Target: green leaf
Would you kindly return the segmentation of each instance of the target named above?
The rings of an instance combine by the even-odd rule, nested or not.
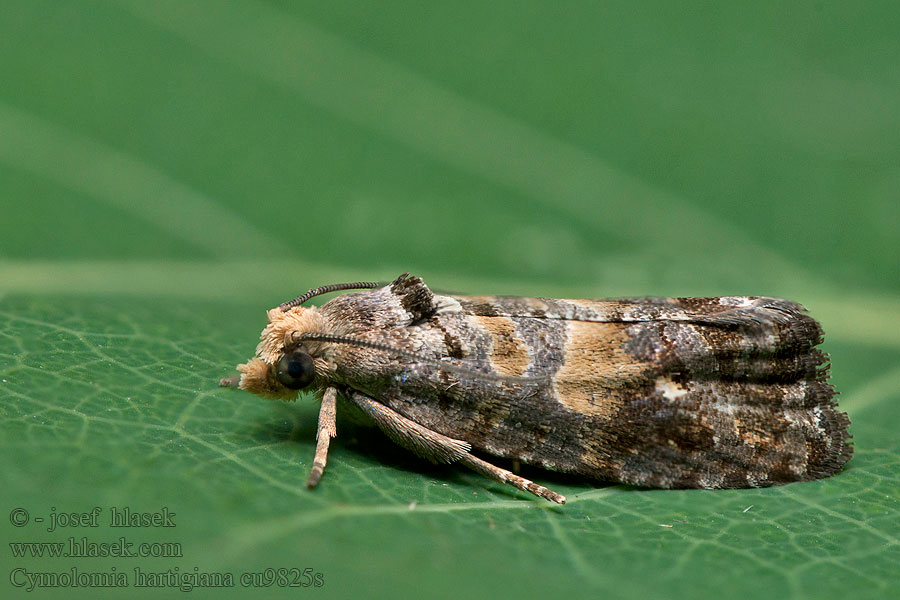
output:
[[[893,5],[718,6],[692,10],[669,3],[574,3],[559,11],[540,3],[398,4],[239,2],[32,2],[8,10],[0,24],[0,182],[0,451],[3,455],[4,575],[9,596],[28,573],[121,573],[129,578],[127,590],[58,583],[69,597],[161,596],[161,587],[134,587],[137,574],[176,572],[186,584],[201,572],[233,575],[234,587],[193,589],[192,595],[221,597],[250,592],[378,597],[604,597],[615,598],[890,597],[900,574],[900,412],[900,278],[897,188],[900,159],[897,10]],[[433,466],[395,447],[378,432],[340,422],[320,488],[304,488],[315,446],[316,400],[308,395],[286,405],[217,386],[253,353],[267,309],[318,284],[389,279],[409,269],[436,289],[561,297],[763,294],[800,300],[823,322],[841,404],[851,415],[856,452],[844,472],[826,480],[758,490],[688,491],[640,490],[525,468],[526,475],[568,496],[558,507],[454,466]],[[176,557],[16,557],[20,542],[65,542],[175,543]],[[111,528],[112,508],[173,513],[174,527]],[[290,588],[307,567],[323,577],[323,587]],[[54,515],[74,514],[87,522],[50,531]]]

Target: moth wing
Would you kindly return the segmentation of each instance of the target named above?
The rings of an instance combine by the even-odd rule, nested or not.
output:
[[[651,487],[751,487],[831,475],[851,456],[847,415],[835,409],[833,388],[827,383],[827,356],[815,347],[823,340],[820,326],[796,303],[767,297],[651,298],[612,300],[562,300],[549,298],[448,296],[434,295],[418,277],[402,277],[387,287],[331,301],[342,317],[363,332],[379,331],[390,343],[471,369],[469,374],[451,373],[426,363],[409,370],[402,361],[377,362],[346,381],[404,416],[441,434],[467,441],[482,451],[559,470]],[[534,378],[520,384],[480,378],[478,372]],[[372,373],[385,367],[383,377]]]
[[[524,375],[549,377],[550,384],[524,401],[512,395],[505,400],[514,419],[494,420],[489,427],[473,427],[484,439],[472,444],[509,457],[519,454],[544,466],[654,487],[751,487],[826,476],[837,472],[851,455],[847,415],[835,407],[833,387],[828,384],[828,356],[816,347],[824,337],[819,324],[794,302],[769,297],[647,298],[616,300],[563,300],[540,298],[453,296],[443,304],[471,317],[493,340],[486,361],[495,366],[509,363],[506,348],[524,348],[532,359]],[[528,410],[538,411],[543,417],[532,420]],[[514,453],[506,450],[517,443]]]

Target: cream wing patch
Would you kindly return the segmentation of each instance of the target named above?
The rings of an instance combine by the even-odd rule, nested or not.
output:
[[[489,358],[491,364],[498,374],[510,376],[520,376],[524,374],[529,365],[530,360],[526,344],[515,334],[515,323],[508,317],[473,316],[480,326],[484,328],[491,336],[491,352]]]
[[[554,387],[558,401],[568,408],[578,413],[605,418],[614,416],[622,404],[616,393],[617,388],[628,386],[645,371],[646,364],[626,352],[623,347],[628,338],[626,324],[568,321],[565,361],[554,377]]]

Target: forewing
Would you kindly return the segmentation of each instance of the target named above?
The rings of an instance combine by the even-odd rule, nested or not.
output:
[[[544,379],[543,385],[527,381],[517,385],[454,377],[428,368],[384,396],[396,410],[457,436],[490,453],[533,462],[549,468],[653,487],[750,487],[825,476],[835,473],[851,455],[846,415],[836,409],[828,376],[827,356],[816,348],[823,336],[820,327],[799,305],[785,300],[743,297],[684,299],[583,300],[479,297],[437,297],[439,309],[431,324],[442,331],[446,356],[461,356],[460,362],[488,372]]]

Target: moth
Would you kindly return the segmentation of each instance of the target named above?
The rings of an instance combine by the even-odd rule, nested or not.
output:
[[[852,456],[848,416],[835,405],[827,355],[817,348],[824,336],[820,325],[797,303],[768,297],[662,298],[573,300],[521,297],[441,295],[433,293],[420,278],[404,274],[388,285],[360,282],[319,287],[270,311],[254,357],[237,367],[241,378],[221,382],[265,397],[292,401],[303,388],[322,396],[315,454],[307,485],[314,488],[324,473],[330,439],[335,436],[337,407],[374,423],[394,442],[435,463],[460,463],[488,477],[560,504],[566,497],[481,458],[496,457],[600,480],[653,488],[746,488],[822,478],[836,474]],[[309,299],[327,292],[365,290],[339,295],[319,307],[302,305]]]

